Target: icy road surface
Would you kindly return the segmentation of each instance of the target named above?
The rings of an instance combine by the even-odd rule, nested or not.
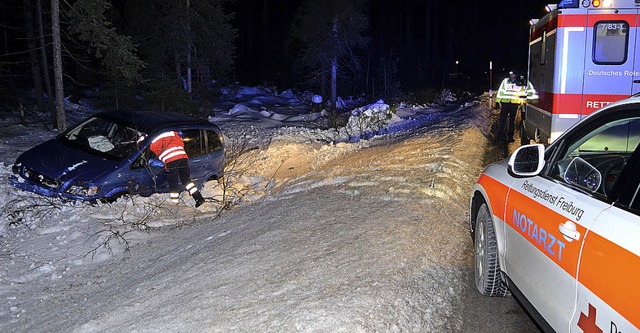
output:
[[[217,217],[220,206],[210,201],[199,210],[191,208],[191,198],[185,197],[185,207],[168,205],[164,196],[124,198],[111,205],[93,206],[64,204],[14,190],[5,183],[16,152],[34,144],[25,137],[3,137],[4,162],[0,202],[3,208],[0,241],[0,332],[461,332],[538,332],[513,299],[492,299],[479,296],[473,287],[472,246],[467,227],[469,192],[486,162],[488,110],[477,104],[433,116],[427,127],[353,143],[328,144],[301,139],[301,131],[289,131],[268,141],[262,148],[248,151],[228,183],[243,196],[239,205]],[[214,181],[202,192],[211,199],[222,193]],[[233,137],[232,125],[227,127],[229,137]]]

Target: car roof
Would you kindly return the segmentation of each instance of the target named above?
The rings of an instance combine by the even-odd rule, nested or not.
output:
[[[99,113],[94,116],[115,121],[128,123],[146,132],[151,133],[164,128],[171,127],[192,126],[217,127],[216,125],[203,119],[188,115],[169,111],[132,110],[124,110],[120,111],[108,111]]]

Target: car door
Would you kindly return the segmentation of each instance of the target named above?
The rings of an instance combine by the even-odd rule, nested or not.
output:
[[[624,168],[620,173],[618,183],[620,195],[613,187],[612,192],[616,202],[599,214],[586,235],[578,271],[577,302],[571,325],[571,332],[640,332],[640,311],[637,304],[640,299],[640,255],[640,196],[640,149],[636,148],[635,152],[626,163]]]
[[[203,183],[213,176],[219,176],[222,172],[224,153],[219,133],[211,129],[193,129],[191,130],[184,130],[180,132],[185,144],[185,149],[189,157],[192,181],[199,183]]]
[[[630,155],[630,147],[637,138],[629,134],[632,128],[640,127],[634,111],[615,113],[611,112],[605,117],[594,117],[584,125],[575,127],[550,148],[546,156],[546,168],[540,176],[516,179],[508,194],[505,215],[506,228],[505,251],[505,270],[514,284],[551,326],[562,331],[567,331],[575,308],[578,268],[581,251],[587,231],[598,217],[612,205],[608,196],[612,186],[617,180],[617,174],[611,170],[607,171],[613,160],[621,160]]]
[[[154,193],[159,193],[168,192],[168,172],[164,167],[164,166],[150,150],[148,145],[133,157],[127,182],[130,194],[139,194],[144,196],[148,196]]]
[[[207,157],[205,153],[205,141],[203,138],[203,130],[199,129],[189,129],[187,130],[182,130],[179,132],[184,144],[186,153],[189,157],[189,163],[191,174],[191,178],[193,181],[200,182],[207,174],[208,167],[207,166]]]

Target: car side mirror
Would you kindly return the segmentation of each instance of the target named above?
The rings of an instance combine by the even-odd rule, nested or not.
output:
[[[509,169],[514,175],[524,177],[536,176],[541,172],[545,164],[544,155],[544,145],[540,144],[533,144],[531,145],[525,145],[518,148],[515,151],[510,157],[508,163]]]
[[[148,164],[152,167],[164,168],[164,164],[163,162],[156,158],[151,158],[148,160]]]

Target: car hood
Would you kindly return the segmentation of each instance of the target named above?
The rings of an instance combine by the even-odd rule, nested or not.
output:
[[[117,169],[123,163],[118,161],[113,161],[97,155],[92,154],[81,149],[72,147],[65,144],[57,139],[52,139],[37,146],[25,152],[18,158],[17,162],[22,163],[24,167],[28,168],[50,178],[64,182],[73,179],[77,181],[93,181],[107,172]]]

